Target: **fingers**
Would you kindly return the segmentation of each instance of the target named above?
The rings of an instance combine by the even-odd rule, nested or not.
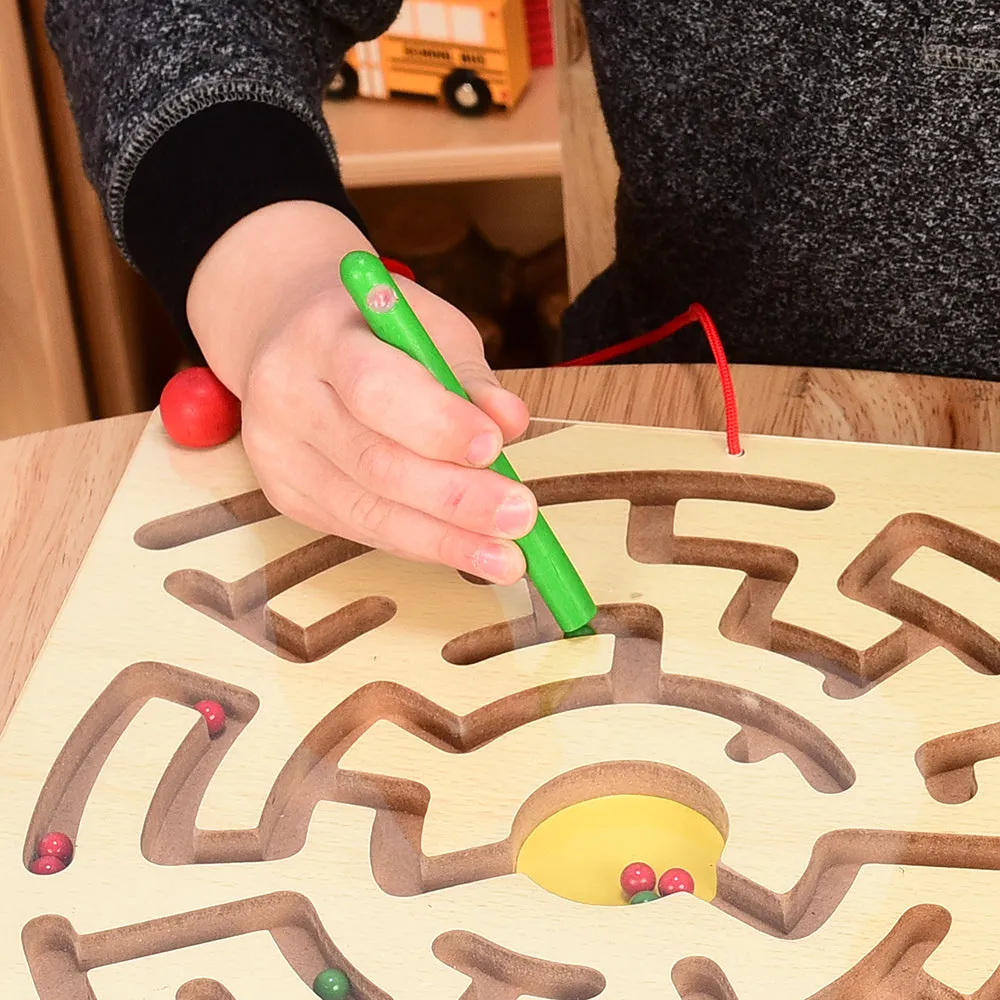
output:
[[[503,388],[485,359],[483,343],[478,331],[468,318],[440,299],[416,294],[411,304],[415,312],[431,333],[437,347],[476,406],[487,414],[500,428],[505,442],[520,436],[527,427],[530,415],[523,401],[513,393]],[[411,284],[419,293],[425,290]]]
[[[303,394],[300,405],[309,407],[312,412],[298,429],[305,440],[331,464],[370,494],[421,512],[439,521],[487,536],[513,539],[523,537],[531,528],[537,516],[537,505],[533,494],[528,488],[489,470],[474,469],[426,458],[412,452],[397,442],[360,424],[325,384],[316,383]],[[361,511],[365,518],[376,517],[376,512]]]
[[[457,377],[477,407],[487,414],[501,430],[505,443],[520,437],[528,426],[530,414],[526,405],[517,395],[503,388],[486,364],[468,362],[452,364]]]
[[[285,457],[278,475],[259,474],[261,485],[270,502],[282,512],[308,526],[378,548],[403,557],[425,562],[440,563],[499,584],[513,584],[525,574],[524,556],[513,542],[492,538],[444,523],[423,513],[365,490],[308,445],[302,444]]]
[[[502,389],[485,362],[480,335],[464,316],[415,284],[406,291],[455,374],[478,406],[443,388],[423,366],[373,335],[343,289],[329,289],[306,303],[255,357],[244,398],[244,446],[265,493],[277,509],[312,527],[412,559],[440,563],[496,583],[513,583],[525,573],[524,556],[512,540],[528,534],[538,514],[535,498],[527,487],[484,468],[497,457],[505,440],[522,433],[528,412],[518,397]]]
[[[472,404],[445,389],[419,364],[400,351],[378,340],[356,312],[349,323],[338,317],[339,336],[327,340],[328,347],[319,370],[358,421],[424,457],[481,467],[493,463],[504,443],[522,434],[529,418],[527,408],[517,396],[503,389],[486,363],[481,338],[473,324],[456,309],[419,286],[401,279],[411,305],[458,379],[473,400]],[[322,324],[333,320],[320,315],[310,321]]]
[[[489,466],[499,454],[504,442],[504,430],[481,409],[444,388],[423,366],[395,348],[378,340],[363,323],[352,323],[342,328],[329,350],[320,371],[334,393],[358,422],[422,457],[477,467]]]

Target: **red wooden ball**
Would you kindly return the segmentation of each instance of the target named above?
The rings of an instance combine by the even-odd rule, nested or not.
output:
[[[37,847],[38,856],[56,858],[65,865],[69,864],[73,856],[73,845],[69,836],[60,832],[51,832],[44,835],[39,841]]]
[[[637,893],[645,891],[652,891],[656,885],[656,875],[652,867],[642,862],[632,862],[622,872],[620,878],[621,887],[626,897],[630,899]]]
[[[32,861],[29,867],[32,873],[40,875],[45,875],[57,873],[65,869],[66,865],[58,858],[53,856],[41,856]]]
[[[673,868],[666,871],[660,876],[657,887],[660,896],[666,896],[681,892],[694,893],[694,879],[686,870],[679,868]]]
[[[215,736],[222,732],[225,727],[226,719],[225,711],[219,703],[209,700],[203,700],[196,703],[194,707],[205,719],[210,737]]]
[[[189,448],[205,448],[221,444],[234,437],[241,427],[241,404],[237,397],[230,392],[207,367],[193,367],[181,371],[172,377],[163,389],[160,399],[160,413],[166,431],[175,443]]]

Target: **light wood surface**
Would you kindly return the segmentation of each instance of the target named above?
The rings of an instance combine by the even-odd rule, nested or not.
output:
[[[137,415],[0,442],[0,482],[17,485],[0,493],[3,515],[0,525],[0,677],[7,695],[0,710],[1,727],[74,576],[147,418]],[[1000,451],[1000,384],[825,370],[736,367],[733,371],[743,427],[747,432]],[[614,366],[499,372],[504,384],[521,395],[535,415],[567,419],[715,429],[722,428],[723,416],[715,369],[710,366]],[[47,557],[49,538],[58,558]]]
[[[86,419],[89,413],[68,290],[20,12],[18,4],[0,4],[0,439]]]
[[[559,642],[545,610],[525,587],[476,586],[455,573],[338,543],[276,517],[259,495],[238,439],[210,453],[173,448],[154,414],[0,742],[0,847],[6,903],[0,921],[0,967],[11,996],[40,996],[118,998],[303,996],[322,967],[345,967],[359,998],[642,996],[774,1000],[996,995],[1000,966],[994,923],[1000,879],[1000,745],[994,737],[1000,666],[1000,511],[993,499],[1000,454],[746,435],[744,457],[728,457],[720,432],[547,423],[508,451],[601,607],[594,636]],[[673,799],[705,816],[725,839],[714,900],[683,896],[626,909],[580,905],[555,896],[516,872],[519,848],[533,829],[559,809],[597,796],[629,793]],[[48,878],[26,871],[39,834],[64,829],[77,843],[70,870]],[[206,696],[227,707],[227,729],[213,741],[192,706]],[[610,879],[632,857],[623,842],[619,854],[577,854],[580,868],[600,863]]]
[[[404,99],[376,101],[357,98],[346,102],[326,102],[325,113],[336,142],[345,185],[350,188],[379,187],[388,185],[553,176],[559,176],[561,166],[556,72],[551,67],[534,71],[525,95],[512,112],[497,111],[484,118],[467,119],[433,103]]]
[[[584,23],[579,0],[553,0],[553,28],[555,37],[560,116],[560,136],[563,155],[563,197],[570,296],[575,297],[614,260],[615,252],[615,197],[618,178],[618,169],[598,99]]]
[[[77,570],[146,421],[146,414],[81,424],[0,442],[0,589],[0,726],[6,719]]]

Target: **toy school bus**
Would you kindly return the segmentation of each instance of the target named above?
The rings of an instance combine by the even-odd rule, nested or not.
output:
[[[523,0],[404,0],[397,20],[379,39],[354,46],[327,92],[330,98],[342,100],[357,96],[384,99],[395,93],[436,97],[443,100],[454,112],[468,116],[483,115],[493,106],[511,109],[522,95],[531,73]]]

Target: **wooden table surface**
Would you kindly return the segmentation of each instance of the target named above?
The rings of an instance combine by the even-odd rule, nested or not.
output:
[[[148,417],[141,414],[85,424],[0,442],[0,648],[0,724],[2,728],[74,577]],[[743,432],[1000,451],[1000,384],[872,373],[736,366],[733,370]],[[611,366],[500,372],[503,383],[519,393],[536,416],[720,430],[724,422],[717,373],[712,366]]]

